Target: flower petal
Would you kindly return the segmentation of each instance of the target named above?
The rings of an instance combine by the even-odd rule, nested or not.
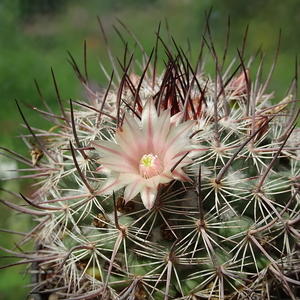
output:
[[[176,169],[172,172],[174,179],[182,181],[190,182],[194,182],[193,181],[182,169]]]
[[[171,130],[165,142],[165,148],[166,150],[164,158],[164,164],[166,164],[168,158],[172,158],[182,151],[185,150],[189,151],[192,148],[190,138],[189,140],[188,135],[191,129],[195,122],[193,121],[186,121]]]
[[[125,202],[126,202],[132,199],[143,189],[144,185],[142,181],[144,181],[144,180],[140,178],[131,183],[126,186],[124,193],[124,198]]]
[[[182,112],[178,112],[177,114],[173,115],[170,119],[171,123],[171,127],[178,126],[180,123],[183,117],[184,113]]]
[[[119,174],[113,171],[104,183],[97,192],[98,195],[102,194],[106,195],[118,190],[126,185],[126,182],[122,182],[122,180],[119,180]]]
[[[116,157],[112,159],[110,156],[109,156],[99,159],[99,161],[103,166],[108,168],[114,171],[121,173],[134,173],[138,174],[138,172],[137,168],[133,165],[131,164],[123,158],[121,157]]]
[[[152,152],[161,157],[163,154],[165,150],[165,143],[170,130],[170,110],[166,110],[161,113],[157,120],[156,129],[153,134],[153,151],[152,149],[148,152]]]
[[[105,156],[105,157],[100,158],[99,161],[101,163],[106,167],[118,172],[125,172],[136,173],[138,169],[137,170],[138,165],[133,157],[126,155],[119,145],[109,141],[91,141],[91,143],[99,153]]]
[[[146,103],[143,109],[142,116],[142,131],[146,141],[147,141],[147,148],[146,152],[148,152],[154,149],[154,147],[153,140],[155,131],[157,131],[157,126],[156,128],[158,118],[156,109],[154,103],[152,99],[149,99]]]
[[[165,170],[171,170],[177,164],[176,169],[178,169],[190,164],[193,163],[193,160],[190,158],[189,153],[186,157],[187,152],[181,152],[179,155],[175,155],[171,160],[167,161],[167,162],[165,165]]]
[[[148,187],[149,186],[145,186],[140,192],[142,201],[145,207],[149,210],[152,208],[155,202],[157,194],[157,189]]]
[[[169,170],[168,172],[165,172],[157,176],[155,176],[146,180],[145,185],[149,186],[148,187],[157,189],[159,184],[162,184],[167,183],[173,180],[174,179],[172,174]]]
[[[125,114],[123,125],[118,128],[116,132],[115,139],[117,143],[122,149],[125,154],[129,157],[135,159],[145,154],[146,148],[145,138],[140,128],[138,123],[133,119],[128,116],[130,115]]]
[[[99,190],[96,194],[109,194],[122,188],[136,182],[139,178],[139,177],[135,175],[121,174],[117,172],[111,172],[111,173],[107,178],[103,185],[101,185]],[[133,197],[129,199],[127,199],[127,201],[133,198]]]
[[[124,154],[120,146],[115,143],[109,141],[105,141],[101,140],[102,141],[91,141],[91,143],[98,152],[103,155],[112,157],[112,156],[116,157],[120,157],[124,156]]]

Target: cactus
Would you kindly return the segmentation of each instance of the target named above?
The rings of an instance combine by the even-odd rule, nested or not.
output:
[[[194,67],[181,48],[174,42],[175,51],[171,51],[158,34],[156,45],[149,58],[141,46],[143,54],[142,62],[135,60],[126,47],[121,73],[113,59],[114,75],[108,77],[108,87],[100,93],[91,89],[86,73],[82,73],[72,56],[70,61],[87,93],[87,101],[70,101],[65,106],[54,82],[62,115],[54,115],[50,109],[44,111],[32,106],[53,124],[47,129],[34,129],[28,123],[18,104],[19,111],[30,133],[24,137],[33,141],[30,150],[31,159],[8,150],[2,153],[15,159],[25,165],[24,172],[32,171],[30,176],[37,179],[35,192],[29,196],[19,194],[27,205],[18,205],[4,200],[0,202],[15,210],[33,216],[36,226],[21,238],[17,250],[32,239],[37,247],[31,252],[5,250],[28,266],[33,280],[32,293],[36,299],[251,299],[270,299],[284,297],[295,299],[300,283],[299,237],[300,233],[299,137],[294,124],[299,112],[296,108],[296,76],[284,99],[272,105],[273,93],[266,93],[276,58],[265,84],[260,82],[263,60],[259,64],[257,72],[252,71],[252,58],[246,63],[241,50],[225,70],[225,55],[218,59],[207,24],[204,32],[209,38],[203,38],[197,63]],[[206,46],[215,66],[215,76],[205,73],[204,55]],[[157,75],[158,47],[163,47],[167,57],[164,71]],[[142,67],[139,73],[135,71],[137,65]]]

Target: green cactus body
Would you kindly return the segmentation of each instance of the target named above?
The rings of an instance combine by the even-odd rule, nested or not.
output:
[[[295,300],[294,290],[299,284],[300,259],[299,254],[300,221],[299,168],[299,131],[293,127],[296,117],[296,86],[292,85],[286,97],[275,105],[271,103],[272,94],[265,94],[266,87],[259,82],[260,73],[252,83],[244,58],[240,57],[227,69],[211,52],[217,71],[214,79],[205,73],[200,59],[195,68],[175,43],[177,53],[173,55],[165,45],[158,42],[154,51],[156,54],[158,45],[165,47],[168,61],[162,75],[156,74],[156,62],[143,53],[143,66],[140,76],[134,72],[135,61],[125,56],[121,74],[116,68],[116,79],[111,79],[107,90],[103,93],[91,91],[87,80],[71,57],[72,64],[88,93],[88,102],[71,101],[69,109],[63,108],[61,117],[51,115],[53,129],[35,131],[27,124],[32,136],[40,146],[42,153],[30,168],[44,178],[37,183],[39,187],[31,198],[22,197],[30,206],[18,206],[1,201],[19,212],[32,214],[39,223],[25,238],[34,240],[38,246],[33,253],[22,252],[13,254],[29,264],[35,263],[33,273],[40,273],[40,278],[33,289],[33,294],[51,295],[57,299],[165,300],[170,299],[272,299],[278,295],[286,295]],[[25,157],[16,157],[28,166],[30,160]],[[37,142],[46,135],[45,144]]]

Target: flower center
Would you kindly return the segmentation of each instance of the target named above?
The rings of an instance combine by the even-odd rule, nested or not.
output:
[[[152,178],[150,177],[156,176],[162,173],[163,169],[163,167],[161,162],[157,155],[153,155],[151,152],[151,154],[143,155],[143,156],[140,161],[139,170],[142,177],[147,178]]]

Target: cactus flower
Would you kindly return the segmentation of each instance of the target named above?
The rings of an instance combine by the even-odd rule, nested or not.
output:
[[[181,169],[192,162],[189,152],[194,149],[189,137],[190,130],[194,123],[193,121],[186,121],[181,123],[182,112],[170,117],[170,110],[165,110],[159,116],[152,99],[148,100],[144,106],[141,118],[141,125],[127,114],[125,114],[123,124],[118,127],[115,136],[115,142],[107,141],[93,141],[92,144],[99,153],[104,156],[98,161],[102,164],[98,170],[99,171],[106,169],[110,170],[110,175],[99,191],[99,194],[107,194],[114,190],[118,190],[125,186],[124,197],[125,202],[129,201],[139,193],[145,207],[149,210],[153,207],[160,184],[165,184],[175,179],[182,181],[190,181],[189,176]]]

